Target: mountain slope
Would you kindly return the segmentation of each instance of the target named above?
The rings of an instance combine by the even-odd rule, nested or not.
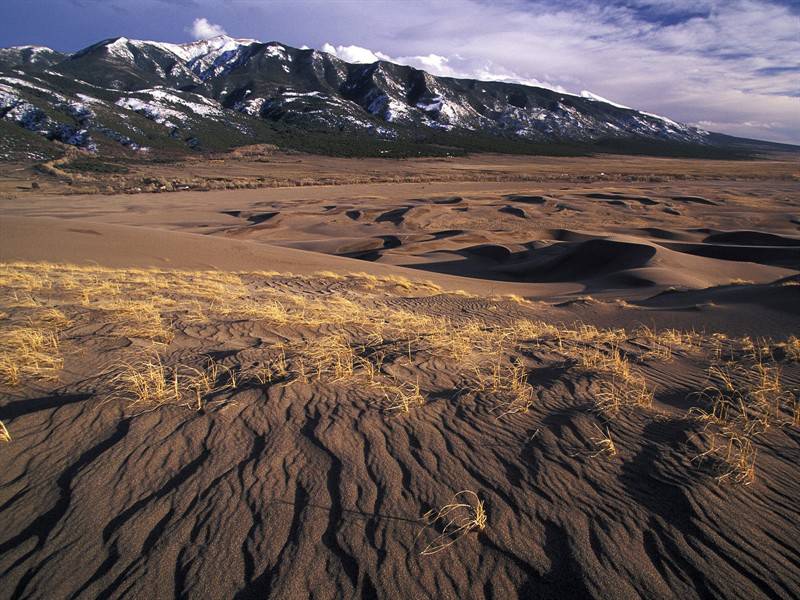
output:
[[[223,36],[185,45],[115,38],[104,40],[68,56],[38,46],[0,49],[0,119],[46,138],[92,151],[125,152],[211,150],[258,142],[271,142],[287,147],[346,153],[406,154],[474,150],[529,152],[560,149],[572,152],[622,146],[666,153],[691,150],[713,155],[724,143],[702,130],[604,101],[588,91],[579,96],[518,84],[437,77],[418,69],[382,61],[371,64],[349,64],[329,54],[310,49],[297,49],[275,42],[266,43]],[[25,142],[6,141],[0,151],[9,156]]]
[[[30,67],[46,67],[62,61],[67,56],[49,48],[40,46],[18,46],[7,48],[0,48],[0,69],[10,69]]]

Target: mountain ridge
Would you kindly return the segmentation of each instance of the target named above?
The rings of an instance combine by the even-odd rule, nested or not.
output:
[[[68,55],[44,47],[24,46],[0,49],[0,124],[14,124],[26,132],[93,152],[217,150],[254,143],[275,143],[286,148],[385,155],[441,153],[475,150],[493,150],[510,152],[601,151],[608,146],[664,153],[678,151],[705,154],[745,147],[748,141],[715,134],[662,117],[619,105],[586,91],[578,95],[517,83],[442,77],[409,66],[383,61],[366,64],[347,62],[319,50],[291,47],[281,42],[220,37],[180,44],[115,37],[100,41]],[[10,155],[24,145],[24,135],[10,136],[16,139],[0,145],[0,155]],[[753,148],[774,146],[768,143],[756,143]]]

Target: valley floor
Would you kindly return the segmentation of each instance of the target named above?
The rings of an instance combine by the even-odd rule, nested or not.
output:
[[[219,172],[292,179],[303,169],[313,181],[291,187],[116,195],[71,193],[55,179],[31,189],[28,167],[5,171],[0,200],[0,505],[0,571],[4,588],[11,598],[176,597],[296,598],[403,597],[787,598],[800,596],[797,457],[800,453],[800,194],[797,162],[785,160],[735,163],[620,158],[582,159],[475,157],[461,161],[349,161],[301,156],[296,164],[235,162]],[[386,181],[352,182],[359,169],[376,169]],[[414,168],[430,180],[410,181]]]

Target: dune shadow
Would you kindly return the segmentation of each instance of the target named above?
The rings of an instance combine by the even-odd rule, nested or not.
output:
[[[53,409],[87,400],[91,398],[91,393],[79,394],[53,395],[37,398],[12,401],[0,407],[0,420],[10,420],[25,415],[44,410]]]

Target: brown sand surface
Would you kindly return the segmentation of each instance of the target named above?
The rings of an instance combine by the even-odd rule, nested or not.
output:
[[[342,176],[337,185],[119,195],[67,194],[55,185],[0,197],[0,437],[0,586],[8,598],[373,598],[708,598],[800,597],[800,471],[800,192],[794,163],[763,161],[763,167],[657,159],[543,159],[472,158],[467,161],[370,163],[362,168],[438,173],[443,181],[346,183],[358,164],[318,158],[318,177]],[[596,173],[599,167],[653,180],[556,178],[520,181],[510,174]],[[273,162],[273,177],[296,177],[315,160],[300,156],[300,164]],[[499,171],[498,181],[455,181],[458,171]],[[230,161],[226,168],[243,176],[254,167]]]
[[[459,277],[442,276],[318,253],[221,237],[208,237],[186,232],[107,224],[99,222],[50,218],[0,217],[0,259],[7,261],[19,260],[61,262],[76,264],[94,264],[112,267],[170,267],[176,269],[191,269],[237,271],[275,270],[305,275],[328,270],[346,273],[355,271],[384,276],[399,274],[421,280],[435,280],[439,284],[454,290],[462,289],[495,293],[511,293],[520,286],[500,281],[489,285]],[[541,284],[542,294],[548,294],[575,289],[575,285]]]

